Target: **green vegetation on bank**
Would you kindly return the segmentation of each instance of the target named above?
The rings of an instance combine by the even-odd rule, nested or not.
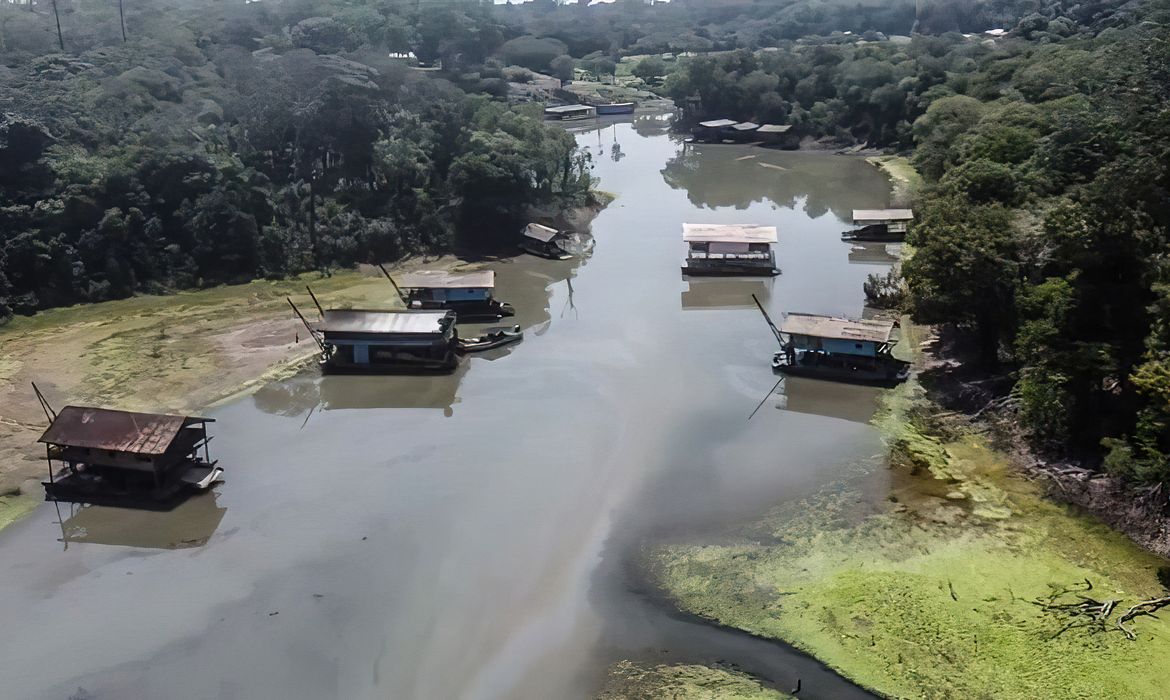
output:
[[[937,409],[925,402],[917,386],[909,383],[890,396],[881,424],[895,454],[887,499],[866,497],[876,465],[810,499],[782,506],[743,530],[736,542],[662,547],[651,559],[660,584],[684,609],[755,634],[787,640],[862,685],[893,697],[1095,698],[1099,697],[1164,698],[1165,682],[1161,669],[1148,661],[1170,654],[1170,625],[1155,618],[1139,617],[1133,642],[1116,627],[1118,616],[1134,603],[1165,595],[1156,570],[1165,563],[1102,525],[1049,502],[976,434],[931,417]],[[1102,602],[1116,600],[1116,609],[1100,621],[1042,607],[1040,602],[1078,603],[1082,595]]]
[[[716,697],[722,700],[783,700],[789,697],[776,691],[765,688],[757,681],[739,672],[698,665],[653,665],[622,661],[612,667],[604,687],[596,700],[659,700],[665,698],[676,700],[711,700]]]

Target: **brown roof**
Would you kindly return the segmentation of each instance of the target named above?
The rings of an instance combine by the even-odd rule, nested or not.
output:
[[[57,415],[50,426],[40,438],[39,442],[70,447],[96,449],[145,455],[163,455],[182,428],[193,423],[210,422],[214,419],[174,415],[141,413],[90,407],[66,406]]]
[[[871,320],[859,320],[791,312],[785,317],[780,325],[780,331],[785,334],[802,335],[830,339],[857,340],[881,343],[889,342],[894,328],[893,321]]]

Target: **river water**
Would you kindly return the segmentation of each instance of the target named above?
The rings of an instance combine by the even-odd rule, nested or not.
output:
[[[860,316],[866,274],[885,271],[891,260],[882,248],[855,249],[838,239],[852,208],[886,207],[890,189],[882,174],[859,159],[816,153],[786,153],[742,146],[683,146],[661,117],[648,116],[581,129],[576,138],[592,152],[601,187],[618,197],[592,224],[597,246],[589,260],[558,262],[526,257],[497,261],[498,297],[515,305],[527,338],[517,346],[468,361],[451,377],[320,377],[311,371],[215,411],[213,452],[227,471],[227,483],[168,514],[46,505],[0,535],[0,696],[7,698],[240,698],[546,699],[588,697],[615,659],[734,663],[785,690],[801,680],[803,698],[868,697],[797,651],[676,615],[640,585],[635,565],[640,546],[659,538],[703,538],[778,502],[806,495],[882,449],[870,424],[877,391],[809,380],[787,380],[776,393],[769,363],[775,341],[749,298],[755,293],[774,315],[790,310]],[[767,280],[683,280],[682,222],[776,224],[781,277]]]

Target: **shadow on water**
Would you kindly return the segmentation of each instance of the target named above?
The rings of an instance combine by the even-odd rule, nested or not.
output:
[[[872,178],[853,169],[843,168],[833,161],[836,157],[821,153],[781,152],[745,146],[723,145],[689,145],[667,162],[661,173],[669,187],[686,191],[689,201],[696,206],[706,208],[730,207],[743,210],[755,203],[769,202],[778,207],[795,208],[803,204],[803,211],[812,219],[831,211],[840,220],[852,220],[852,209],[870,207],[879,208],[887,206],[888,194],[873,194]]]
[[[159,512],[65,503],[54,503],[61,531],[60,541],[67,550],[71,544],[99,544],[151,549],[179,549],[200,547],[207,543],[222,521],[227,509],[217,505],[217,493],[210,492],[192,497],[171,511]]]
[[[751,300],[754,294],[764,305],[768,304],[773,286],[771,278],[747,279],[712,278],[685,278],[687,289],[681,292],[681,304],[683,309],[708,310],[755,309],[755,303]]]

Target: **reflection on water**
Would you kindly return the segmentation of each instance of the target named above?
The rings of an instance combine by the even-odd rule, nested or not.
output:
[[[102,544],[155,549],[175,549],[201,547],[208,541],[223,519],[227,509],[217,505],[217,494],[211,491],[188,499],[170,512],[159,512],[54,502],[61,531],[61,540],[67,550],[74,543]]]
[[[787,208],[799,207],[812,218],[817,218],[830,211],[843,222],[851,221],[852,209],[888,207],[889,187],[858,168],[840,167],[839,157],[830,157],[823,153],[786,152],[750,146],[721,144],[701,145],[689,144],[666,163],[661,175],[672,188],[685,190],[691,203],[704,208],[731,207],[744,210],[753,203],[770,202],[775,206]]]
[[[891,244],[875,242],[852,242],[848,257],[850,263],[857,264],[890,266],[898,260],[896,256],[891,254],[887,247]]]
[[[688,288],[681,293],[681,301],[683,309],[719,309],[756,308],[752,298],[753,294],[766,306],[769,302],[773,279],[743,279],[709,278],[704,279],[689,277],[685,279]]]
[[[840,419],[867,425],[872,419],[877,408],[877,402],[882,390],[878,388],[799,377],[785,377],[773,396],[775,409]]]

